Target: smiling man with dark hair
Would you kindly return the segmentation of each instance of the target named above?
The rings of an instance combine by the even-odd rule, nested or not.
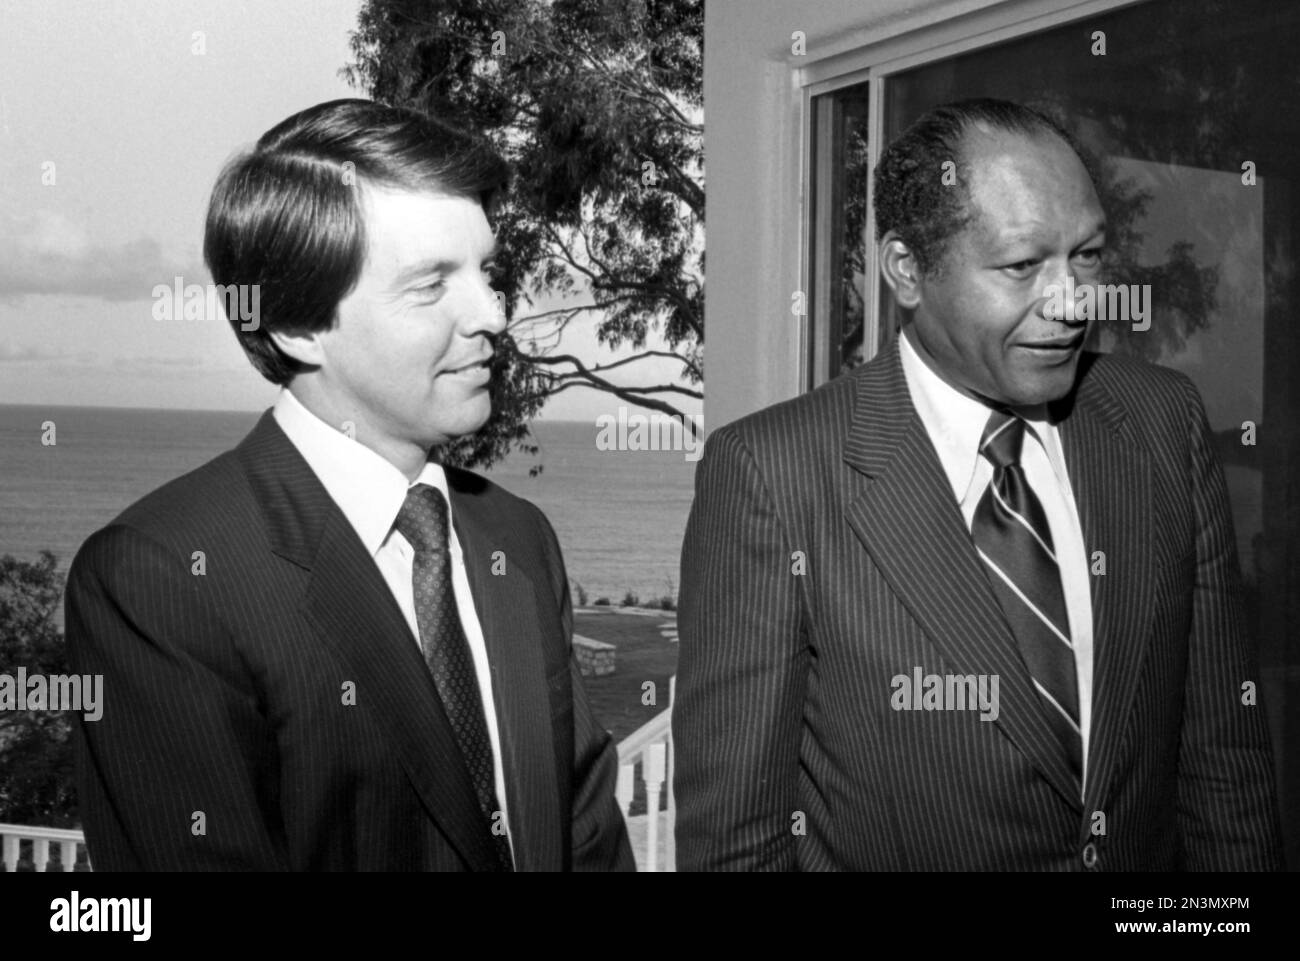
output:
[[[713,431],[706,446],[683,550],[679,674],[674,716],[679,865],[689,869],[1275,870],[1280,857],[1271,758],[1261,707],[1247,694],[1259,680],[1244,632],[1235,544],[1224,482],[1199,396],[1187,377],[1163,368],[1083,350],[1088,318],[1053,308],[1053,292],[1098,282],[1106,227],[1093,181],[1066,135],[1047,118],[1010,102],[972,101],[938,107],[887,147],[877,167],[875,191],[880,270],[907,320],[901,335],[865,366],[813,392]]]
[[[239,447],[145,497],[85,542],[70,571],[67,595],[69,662],[105,679],[103,718],[78,724],[80,794],[88,847],[97,870],[618,870],[634,866],[622,815],[613,796],[616,748],[592,714],[571,656],[572,612],[563,563],[554,531],[539,510],[479,476],[430,461],[431,449],[478,430],[489,417],[493,346],[505,323],[488,280],[495,243],[485,208],[506,174],[502,161],[480,143],[413,111],[349,99],[315,106],[282,122],[222,173],[210,202],[204,254],[217,284],[259,286],[261,315],[253,325],[230,319],[251,362],[284,391]]]

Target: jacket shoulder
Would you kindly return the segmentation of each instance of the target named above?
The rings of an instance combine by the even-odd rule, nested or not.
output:
[[[824,446],[828,438],[845,436],[856,402],[858,384],[866,367],[841,376],[809,392],[753,412],[710,432],[709,441],[720,446],[724,443],[737,441],[752,450],[777,452]]]
[[[226,452],[190,471],[164,484],[127,507],[113,522],[149,531],[155,529],[199,529],[229,518],[233,503],[246,496],[251,501],[245,474],[234,450]]]
[[[545,518],[540,509],[530,501],[511,492],[502,486],[475,472],[459,467],[444,466],[449,489],[459,496],[473,501],[476,505],[506,523],[526,519]]]
[[[1168,416],[1185,422],[1188,410],[1200,411],[1203,407],[1199,391],[1188,376],[1178,371],[1134,357],[1120,354],[1092,354],[1087,356],[1087,365],[1080,379],[1079,392],[1104,392],[1127,414],[1146,420],[1162,420]]]
[[[106,525],[93,533],[79,549],[77,558],[90,557],[132,532],[187,558],[204,544],[217,545],[233,532],[256,522],[256,506],[235,450],[228,451],[155,489],[131,504]]]

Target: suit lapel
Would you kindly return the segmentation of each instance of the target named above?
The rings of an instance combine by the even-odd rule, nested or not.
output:
[[[1155,572],[1153,567],[1152,486],[1150,458],[1127,427],[1123,410],[1089,372],[1098,355],[1085,355],[1077,391],[1059,410],[1061,437],[1091,567],[1097,550],[1105,554],[1105,574],[1090,574],[1093,618],[1093,659],[1092,708],[1087,791],[1089,810],[1103,809],[1116,766],[1124,725],[1129,716],[1148,639],[1154,607]]]
[[[1001,706],[995,724],[1073,806],[1082,806],[1070,769],[1046,720],[1015,641],[994,597],[936,453],[910,398],[896,340],[860,374],[853,421],[845,445],[844,461],[870,479],[870,485],[846,505],[846,519],[897,596],[944,655],[946,669],[955,674],[998,674]]]
[[[521,560],[534,554],[537,547],[520,544],[518,531],[493,521],[480,495],[486,483],[468,472],[447,469],[453,517],[489,657],[516,865],[519,870],[560,870],[565,862],[563,812],[559,811],[555,738],[542,644],[537,584]]]
[[[358,707],[373,711],[390,736],[393,749],[430,816],[472,869],[491,868],[496,862],[489,832],[485,829],[468,772],[419,649],[388,586],[350,524],[268,411],[240,448],[254,494],[265,515],[272,551],[310,572],[301,610],[313,632],[342,659],[356,685]]]

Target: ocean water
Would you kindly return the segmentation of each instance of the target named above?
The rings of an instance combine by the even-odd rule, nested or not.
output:
[[[0,405],[0,553],[35,561],[41,549],[53,550],[65,572],[82,541],[139,497],[235,446],[257,421],[258,413]],[[533,432],[541,450],[536,458],[516,453],[487,473],[491,479],[542,508],[557,531],[571,582],[581,583],[591,602],[604,595],[617,604],[629,590],[646,600],[677,592],[680,545],[690,507],[695,464],[673,451],[603,451],[596,448],[597,427],[590,422],[535,423]],[[55,445],[42,445],[46,421],[54,423]],[[539,477],[527,476],[535,462],[544,465]]]
[[[212,412],[0,405],[0,553],[34,561],[42,549],[51,549],[65,571],[83,540],[139,497],[236,445],[257,421],[257,413]],[[680,546],[692,498],[695,464],[678,451],[601,451],[596,447],[597,427],[589,422],[538,422],[533,429],[541,450],[537,460],[517,453],[487,473],[494,481],[541,507],[557,531],[570,580],[582,585],[590,602],[606,596],[616,605],[629,590],[645,601],[678,592]],[[1258,564],[1256,537],[1263,527],[1261,477],[1256,468],[1229,466],[1225,471],[1234,512],[1239,558],[1248,577]],[[42,445],[43,423],[54,423],[56,444]],[[537,478],[528,477],[529,467],[539,461],[545,468]]]

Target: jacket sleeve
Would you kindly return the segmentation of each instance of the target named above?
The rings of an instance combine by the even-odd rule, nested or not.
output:
[[[203,596],[188,561],[133,529],[119,525],[100,530],[85,543],[71,567],[66,595],[66,637],[69,663],[76,673],[102,676],[102,717],[91,721],[77,715],[78,785],[89,854],[96,871],[179,870],[287,870],[287,847],[279,823],[272,733],[258,708],[255,690],[222,623]]]
[[[1241,603],[1241,586],[1230,508],[1223,471],[1213,451],[1207,419],[1194,385],[1183,379],[1185,402],[1190,414],[1190,466],[1196,527],[1195,574],[1182,732],[1178,755],[1177,814],[1182,839],[1184,867],[1188,870],[1278,870],[1280,851],[1272,759],[1263,706],[1258,701],[1260,678],[1254,651],[1248,643]],[[1248,699],[1242,685],[1253,684],[1257,697]]]
[[[713,432],[697,470],[695,496],[682,549],[679,669],[673,719],[678,862],[680,870],[791,870],[797,868],[798,764],[808,660],[794,550],[772,497],[749,450],[731,428]]]
[[[575,659],[570,655],[570,681],[573,705],[573,757],[571,831],[571,866],[574,871],[636,871],[636,865],[629,841],[625,819],[615,799],[615,787],[618,770],[617,746],[593,713]],[[537,512],[561,615],[564,639],[571,645],[573,622],[570,592],[558,540],[549,522],[541,512]]]

